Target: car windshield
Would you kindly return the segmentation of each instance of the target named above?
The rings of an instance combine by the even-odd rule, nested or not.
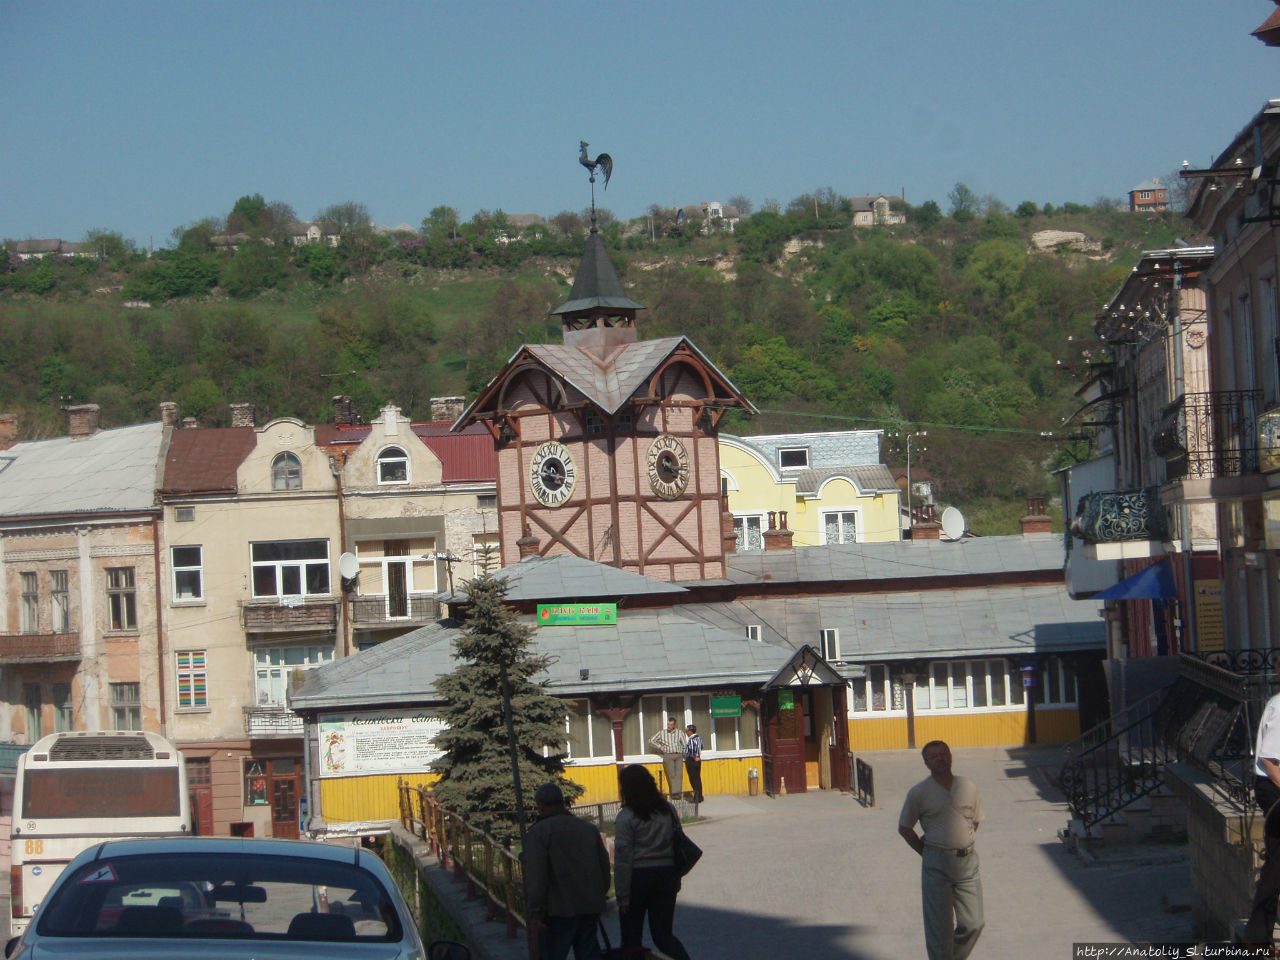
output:
[[[71,876],[39,911],[37,929],[40,936],[207,937],[341,941],[396,941],[402,936],[390,895],[375,875],[353,863],[335,863],[303,857],[242,854],[175,853],[106,858],[89,863]]]

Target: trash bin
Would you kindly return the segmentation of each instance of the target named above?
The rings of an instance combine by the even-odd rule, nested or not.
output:
[[[750,797],[759,795],[759,774],[757,768],[750,768],[748,772],[748,784]]]

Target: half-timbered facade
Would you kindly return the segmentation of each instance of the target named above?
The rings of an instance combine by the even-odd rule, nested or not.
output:
[[[754,409],[722,372],[685,336],[639,341],[634,316],[642,306],[626,296],[598,235],[593,231],[569,300],[554,312],[563,319],[564,343],[523,345],[455,423],[455,431],[477,421],[490,428],[496,448],[499,534],[504,565],[525,556],[571,554],[665,580],[703,579],[724,576],[724,527],[717,439],[720,421],[728,408]]]

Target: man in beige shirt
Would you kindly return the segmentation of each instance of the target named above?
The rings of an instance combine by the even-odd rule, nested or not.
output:
[[[899,834],[922,858],[922,903],[927,954],[930,960],[964,960],[970,955],[984,927],[982,892],[975,838],[982,814],[978,789],[971,779],[953,775],[951,750],[944,741],[930,741],[921,752],[931,775],[909,790],[899,820]],[[915,831],[916,823],[921,825],[923,837]]]
[[[658,732],[651,737],[650,743],[661,756],[670,797],[677,800],[683,793],[683,761],[688,740],[686,734],[677,728],[677,720],[673,717],[668,717],[666,729]]]

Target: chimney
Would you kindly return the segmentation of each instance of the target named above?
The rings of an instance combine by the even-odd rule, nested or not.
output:
[[[734,527],[734,519],[729,507],[728,496],[727,492],[722,494],[722,508],[721,519],[723,552],[727,556],[736,552],[736,543],[737,539]]]
[[[351,396],[339,395],[333,397],[334,409],[334,425],[339,426],[350,426],[358,424],[359,418],[355,411]]]
[[[180,420],[179,404],[172,401],[164,401],[159,404],[160,420],[166,426],[177,428],[179,426]]]
[[[86,437],[98,433],[100,408],[97,404],[80,404],[66,407],[68,435],[72,437]]]
[[[934,504],[924,504],[918,509],[917,516],[912,518],[911,535],[912,540],[940,539],[941,524],[937,519]]]
[[[430,397],[430,417],[433,422],[454,422],[460,417],[465,407],[465,397],[461,396]]]
[[[193,416],[182,417],[181,425],[182,429],[194,429],[198,428],[198,420]]]
[[[532,535],[530,526],[526,524],[524,530],[524,535],[516,541],[520,560],[532,556],[538,556],[540,544],[540,540]]]
[[[766,551],[783,550],[791,550],[794,533],[787,528],[786,511],[773,512],[769,511],[769,528],[762,534]]]
[[[256,412],[253,403],[239,402],[230,404],[232,427],[253,427],[256,423]]]
[[[1052,521],[1046,510],[1046,501],[1044,496],[1027,497],[1027,515],[1021,518],[1021,522],[1023,535],[1046,533],[1052,533]]]

